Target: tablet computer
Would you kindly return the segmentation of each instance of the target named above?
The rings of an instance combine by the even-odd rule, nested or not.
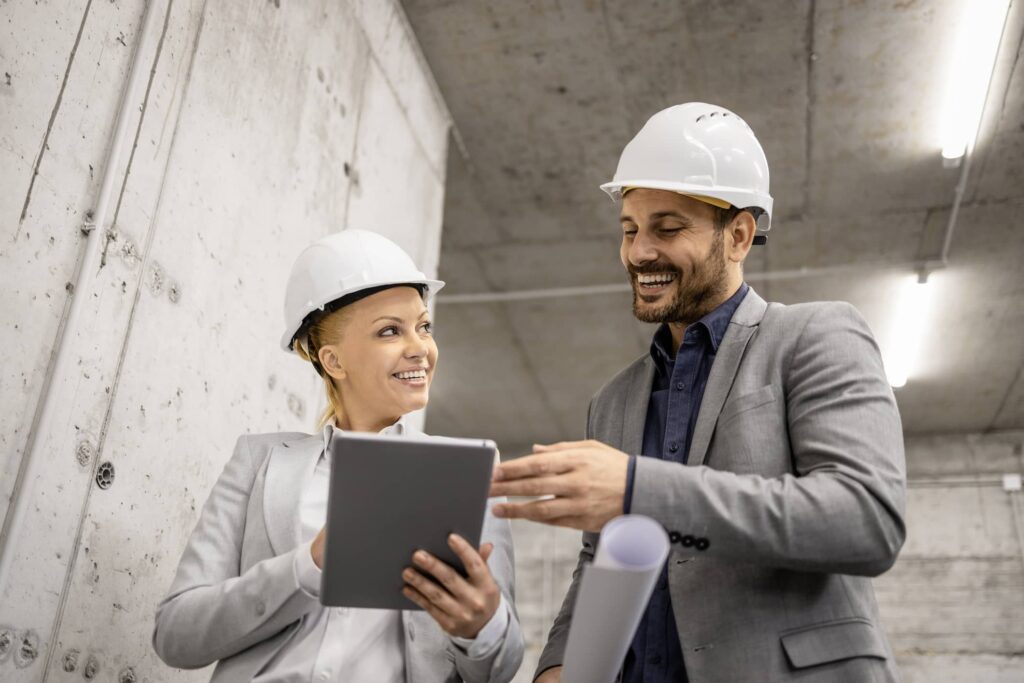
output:
[[[326,606],[413,610],[420,608],[402,594],[404,569],[412,564],[412,555],[416,549],[424,549],[465,575],[465,569],[447,543],[449,533],[458,533],[474,547],[479,547],[496,450],[494,441],[437,437],[402,437],[349,433],[335,430],[327,451],[331,461],[325,545],[320,600]]]

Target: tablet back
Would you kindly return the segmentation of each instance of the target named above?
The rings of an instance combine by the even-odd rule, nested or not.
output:
[[[414,610],[420,608],[402,595],[402,570],[412,564],[411,556],[416,549],[424,549],[466,575],[460,561],[447,545],[448,533],[458,533],[475,547],[479,545],[496,448],[492,441],[448,438],[408,438],[335,432],[330,445],[331,468],[324,561],[320,600],[324,605],[369,608]]]

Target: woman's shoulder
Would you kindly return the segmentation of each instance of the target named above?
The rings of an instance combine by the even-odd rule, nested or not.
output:
[[[242,450],[259,459],[273,448],[280,445],[287,446],[312,438],[319,438],[319,435],[300,432],[267,432],[263,433],[246,433],[239,436],[235,450]]]

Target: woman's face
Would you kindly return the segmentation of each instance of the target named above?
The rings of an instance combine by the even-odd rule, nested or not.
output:
[[[431,381],[436,367],[438,352],[432,333],[430,315],[418,291],[412,287],[400,286],[379,292],[346,306],[339,342],[321,350],[333,350],[340,372],[325,365],[338,384],[346,412],[353,421],[389,421],[427,405]]]

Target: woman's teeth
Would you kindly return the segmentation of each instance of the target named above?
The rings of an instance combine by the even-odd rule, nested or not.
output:
[[[415,370],[417,371],[412,371],[396,373],[392,375],[399,379],[406,380],[426,379],[426,370]]]

